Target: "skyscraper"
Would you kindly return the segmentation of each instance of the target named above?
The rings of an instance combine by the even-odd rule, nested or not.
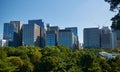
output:
[[[56,46],[57,44],[57,35],[56,31],[46,31],[46,46]]]
[[[42,19],[37,19],[39,20],[28,20],[28,24],[36,24],[40,26],[42,28],[44,28],[44,21],[43,23]]]
[[[59,27],[57,26],[50,26],[48,23],[47,25],[46,38],[46,46],[56,46],[58,43],[58,35]]]
[[[36,24],[40,26],[40,47],[42,47],[42,49],[45,45],[45,35],[44,22],[43,23],[42,19],[37,19],[39,20],[28,20],[28,24]]]
[[[58,37],[58,44],[60,45],[61,44],[66,46],[72,49],[73,51],[74,45],[74,35],[72,31],[73,30],[59,30]]]
[[[17,46],[21,46],[22,44],[22,25],[23,25],[21,21],[10,21],[10,23],[14,24],[14,46],[16,47]]]
[[[101,32],[101,39],[100,37],[101,41],[101,48],[108,49],[112,48],[112,34],[111,30],[107,27],[102,27]]]
[[[115,41],[116,44],[115,45],[115,48],[119,48],[120,46],[120,30],[114,30],[113,32],[115,36],[114,35],[115,39],[114,37]]]
[[[9,41],[13,41],[14,39],[14,24],[8,23],[4,23],[4,28],[3,32],[4,30],[3,35],[3,39],[5,39]]]
[[[84,28],[84,35],[83,33],[84,37],[83,35],[84,39],[84,46],[83,44],[84,48],[100,48],[100,29],[98,28]]]
[[[67,30],[71,30],[73,32],[74,36],[74,49],[79,49],[79,44],[78,35],[78,31],[77,27],[69,27],[65,28]]]
[[[78,36],[78,31],[77,27],[67,27],[64,29],[71,30],[72,30],[74,35],[77,36]]]
[[[10,21],[10,23],[4,23],[4,30],[3,35],[3,39],[5,39],[9,41],[9,46],[15,46],[15,47],[23,45],[22,44],[22,22],[18,21]]]
[[[22,43],[24,44],[22,45],[29,46],[40,46],[40,26],[36,24],[24,24],[23,27],[23,37],[22,35],[23,39],[22,41],[24,41]]]

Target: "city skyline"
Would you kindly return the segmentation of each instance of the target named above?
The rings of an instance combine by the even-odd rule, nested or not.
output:
[[[43,19],[45,23],[50,23],[50,24],[59,26],[60,28],[71,27],[78,27],[79,41],[82,42],[83,42],[83,30],[84,28],[93,27],[97,27],[98,25],[103,26],[101,25],[110,26],[111,24],[110,20],[114,15],[114,13],[110,12],[109,9],[109,4],[105,2],[103,1],[105,0],[88,0],[84,1],[74,0],[68,1],[70,0],[63,1],[65,0],[58,0],[60,1],[53,0],[49,1],[37,0],[32,1],[32,0],[14,0],[8,1],[10,0],[0,0],[0,10],[1,8],[0,17],[0,27],[1,25],[0,32],[0,38],[2,38],[3,30],[3,26],[4,22],[8,22],[12,20],[17,21],[23,21],[24,24],[28,23],[27,22],[27,20],[34,19]]]

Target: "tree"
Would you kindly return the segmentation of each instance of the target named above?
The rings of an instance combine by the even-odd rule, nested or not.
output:
[[[117,57],[110,60],[108,62],[111,67],[111,72],[120,72],[120,55],[117,56]]]
[[[97,58],[96,54],[94,54],[94,52],[87,50],[89,51],[85,51],[87,52],[83,54],[80,58],[80,64],[82,68],[83,71],[86,72],[101,72],[101,70],[98,59]]]
[[[102,57],[100,57],[99,60],[100,65],[102,70],[102,72],[111,72],[111,67],[107,61],[107,59]]]
[[[5,60],[7,60],[7,62],[9,62],[14,66],[16,67],[15,71],[20,71],[21,67],[23,66],[23,62],[20,57],[9,57]]]
[[[12,65],[8,62],[7,62],[0,60],[0,72],[13,72],[16,68],[16,67]]]
[[[1,48],[0,49],[0,59],[5,59],[7,56],[6,52]]]
[[[112,19],[111,18],[112,22],[111,28],[116,29],[114,30],[119,29],[120,29],[120,0],[105,0],[106,3],[107,1],[110,5],[110,10],[115,12],[117,11],[118,13],[117,12],[117,16],[116,14]],[[115,10],[116,10],[116,11],[115,11]]]

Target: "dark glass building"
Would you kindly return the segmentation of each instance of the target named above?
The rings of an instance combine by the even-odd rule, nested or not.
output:
[[[44,22],[43,23],[42,19],[37,19],[39,20],[28,20],[28,24],[36,24],[40,26],[40,47],[42,47],[42,49],[45,45],[45,35]]]
[[[9,41],[9,46],[15,46],[15,47],[23,45],[22,44],[22,22],[18,21],[10,21],[10,23],[4,23],[4,27],[3,38],[4,39]]]
[[[100,48],[100,33],[101,33],[99,28],[84,28],[84,35],[83,33],[84,37],[84,48]]]
[[[57,26],[50,26],[48,23],[47,25],[46,38],[46,46],[54,46],[58,45],[58,37],[59,27]]]
[[[67,29],[63,30],[59,30],[58,37],[58,44],[61,45],[61,44],[66,46],[72,49],[73,51],[74,49],[74,35],[72,31],[70,30],[65,30]]]

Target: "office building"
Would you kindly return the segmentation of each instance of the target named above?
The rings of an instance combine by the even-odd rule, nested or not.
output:
[[[111,30],[107,27],[102,27],[101,32],[101,48],[108,49],[112,48],[112,34]]]
[[[40,26],[42,28],[44,28],[44,21],[43,23],[42,19],[37,19],[39,20],[28,20],[28,24],[36,24]]]
[[[9,41],[9,46],[15,46],[15,47],[23,45],[22,44],[22,22],[18,21],[10,21],[10,23],[4,23],[4,27],[3,38],[4,39]]]
[[[72,31],[70,30],[59,30],[58,37],[58,44],[60,45],[64,45],[72,49],[73,51],[74,45],[74,35]]]
[[[47,31],[57,31],[58,32],[59,31],[59,27],[57,26],[50,26],[50,24],[47,24]]]
[[[43,47],[45,46],[45,42],[46,38],[45,40],[45,35],[44,22],[43,23],[42,19],[37,19],[39,20],[28,20],[28,24],[36,24],[40,26],[40,47],[44,48]]]
[[[114,37],[113,37],[115,40],[115,48],[119,48],[120,46],[120,30],[114,30],[113,33],[114,33]]]
[[[77,27],[67,27],[64,29],[68,30],[72,30],[74,35],[77,36],[78,36],[78,31]]]
[[[83,35],[84,39],[84,46],[83,44],[84,48],[100,48],[100,29],[98,28],[85,28],[84,31],[84,35],[83,33],[84,37]]]
[[[74,49],[79,49],[79,44],[78,35],[78,31],[77,27],[67,27],[64,29],[69,30],[71,30],[73,32],[74,36]]]
[[[40,46],[40,26],[36,24],[24,24],[23,27],[23,37],[22,35],[23,40],[22,41],[24,42],[22,42],[24,46]]]
[[[57,32],[55,31],[47,31],[46,34],[46,46],[56,46],[57,44]]]
[[[54,46],[58,45],[58,35],[59,27],[57,26],[50,26],[48,23],[47,25],[46,38],[46,46]]]
[[[0,40],[0,45],[1,47],[6,46],[8,46],[8,41],[6,40]]]
[[[8,41],[13,41],[14,39],[14,24],[8,23],[4,23],[4,28],[3,35],[3,39],[10,40]]]

